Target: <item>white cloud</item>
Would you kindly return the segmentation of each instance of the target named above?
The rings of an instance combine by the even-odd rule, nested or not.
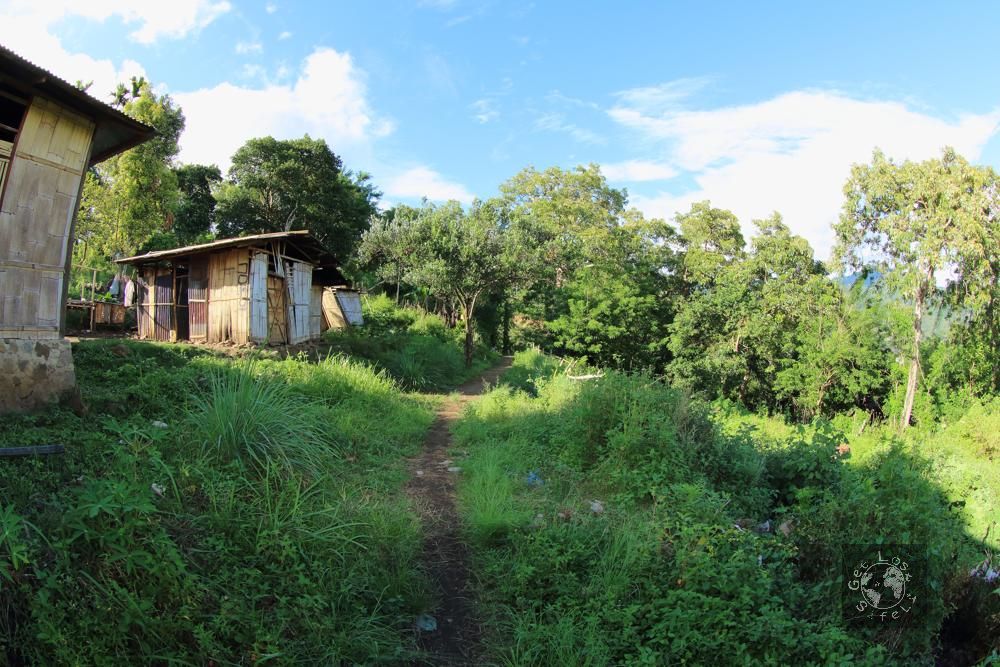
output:
[[[278,10],[278,6],[273,3],[267,3],[265,6],[265,11],[269,14],[275,14]]]
[[[603,164],[601,168],[603,174],[611,181],[635,182],[668,180],[677,175],[678,171],[669,165],[659,162],[640,160],[628,160],[623,162]]]
[[[554,112],[547,112],[539,116],[536,120],[535,125],[538,129],[565,133],[570,135],[573,139],[581,143],[602,144],[606,142],[605,138],[587,129],[566,121],[565,117],[562,113]]]
[[[369,106],[363,72],[357,69],[350,55],[322,47],[307,57],[297,80],[290,84],[272,84],[257,88],[239,86],[226,82],[214,87],[173,95],[187,117],[187,126],[181,137],[181,161],[192,163],[214,163],[227,170],[232,153],[251,137],[272,135],[278,138],[296,138],[306,133],[326,139],[339,155],[344,147],[361,146],[373,138],[389,134],[393,128],[391,122],[376,116]]]
[[[802,91],[786,93],[760,103],[703,110],[688,110],[680,107],[682,97],[673,88],[629,90],[619,95],[619,104],[609,111],[609,116],[645,141],[662,144],[664,162],[674,165],[690,176],[696,186],[685,192],[662,192],[656,195],[633,197],[633,203],[648,214],[668,218],[688,208],[692,202],[710,198],[714,205],[730,209],[738,215],[748,235],[751,221],[779,210],[791,228],[808,239],[821,259],[829,256],[833,241],[832,223],[837,219],[843,198],[842,189],[853,163],[869,161],[876,146],[895,159],[925,159],[939,155],[942,147],[949,144],[970,160],[976,160],[986,143],[1000,128],[1000,110],[980,115],[966,114],[950,122],[914,110],[900,102],[858,100],[834,91]]]
[[[455,200],[468,204],[473,200],[474,196],[469,190],[459,183],[447,180],[439,173],[425,166],[418,166],[401,173],[390,179],[384,189],[386,194],[395,198],[412,199],[425,197],[433,201]]]
[[[474,113],[473,117],[481,124],[486,124],[498,118],[500,114],[494,107],[492,100],[485,98],[474,101],[470,106]]]
[[[242,55],[258,53],[262,53],[263,47],[260,42],[245,42],[241,41],[236,44],[235,49],[235,53]]]
[[[288,39],[292,36],[292,32],[288,31],[282,31],[278,36],[279,41],[280,40],[284,40]]]
[[[27,19],[38,25],[46,27],[63,18],[74,16],[101,22],[117,15],[125,24],[139,24],[129,35],[132,40],[144,44],[154,43],[162,37],[178,39],[205,27],[233,8],[227,0],[173,0],[169,3],[161,2],[126,0],[105,0],[86,2],[75,0],[13,0],[3,13]],[[5,22],[5,28],[11,27]]]
[[[231,9],[230,3],[224,0],[178,0],[168,3],[125,0],[108,0],[89,2],[69,0],[15,0],[0,6],[0,24],[3,28],[3,44],[17,53],[69,81],[94,81],[89,93],[105,102],[117,84],[135,76],[144,76],[145,72],[140,63],[127,59],[117,63],[107,59],[97,59],[85,54],[68,52],[51,30],[51,26],[62,19],[75,16],[99,22],[115,17],[130,25],[137,24],[129,36],[134,41],[147,45],[161,38],[181,38],[206,26]]]

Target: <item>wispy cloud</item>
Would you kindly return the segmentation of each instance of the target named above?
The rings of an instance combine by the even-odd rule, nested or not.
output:
[[[445,27],[450,28],[455,27],[468,21],[472,19],[474,15],[466,14],[454,17],[445,22]]]
[[[278,6],[275,4],[270,2],[265,5],[265,9],[266,13],[271,14],[275,14],[278,10]]]
[[[398,198],[409,199],[416,199],[424,197],[430,200],[439,201],[456,200],[466,204],[472,202],[474,195],[466,187],[456,182],[448,180],[437,172],[427,166],[419,166],[407,170],[390,179],[384,188],[387,195]]]
[[[470,106],[474,113],[473,117],[481,124],[485,124],[490,122],[499,118],[499,112],[495,109],[493,101],[487,98],[483,98],[475,101]]]
[[[292,37],[293,33],[289,31],[282,31],[278,36],[279,41],[280,40],[284,40],[288,39]]]
[[[792,228],[807,238],[821,257],[828,257],[833,241],[831,225],[836,219],[843,199],[841,189],[853,163],[868,161],[877,146],[896,159],[925,159],[939,154],[942,147],[949,144],[970,159],[976,160],[988,140],[1000,130],[1000,110],[944,120],[900,102],[857,99],[833,90],[809,90],[789,92],[758,103],[702,109],[686,107],[683,100],[692,87],[689,81],[622,92],[608,115],[643,144],[661,147],[661,161],[682,171],[695,187],[633,198],[633,203],[650,214],[668,217],[701,199],[711,199],[713,204],[733,210],[745,225],[778,209]]]
[[[602,173],[611,181],[628,182],[661,181],[668,180],[678,175],[678,171],[670,165],[659,162],[642,160],[629,160],[621,162],[601,164]]]
[[[556,112],[548,112],[542,114],[535,120],[535,128],[542,130],[566,133],[575,140],[582,143],[598,144],[602,144],[606,143],[606,139],[592,131],[567,121],[564,114]]]
[[[694,77],[679,79],[651,86],[632,88],[615,93],[619,106],[629,108],[647,114],[654,114],[663,113],[678,108],[693,95],[710,84],[712,80],[708,77]]]
[[[261,42],[247,42],[241,41],[236,44],[234,49],[237,54],[243,55],[261,53],[263,49]]]

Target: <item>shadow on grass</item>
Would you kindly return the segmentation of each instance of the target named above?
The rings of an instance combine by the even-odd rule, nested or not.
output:
[[[979,538],[968,534],[961,507],[936,483],[934,465],[915,451],[889,439],[864,464],[851,464],[840,433],[828,425],[795,434],[780,443],[758,443],[752,428],[727,436],[713,426],[707,407],[649,377],[612,374],[588,382],[573,382],[556,374],[553,362],[521,354],[501,387],[470,408],[455,430],[460,447],[468,450],[460,501],[494,635],[491,640],[494,657],[504,664],[621,664],[652,659],[703,663],[731,654],[765,662],[799,663],[841,659],[873,663],[935,660],[940,664],[971,664],[988,656],[1000,631],[1000,599],[983,577],[969,574],[989,553]],[[876,565],[879,554],[909,578],[898,598],[887,566]]]

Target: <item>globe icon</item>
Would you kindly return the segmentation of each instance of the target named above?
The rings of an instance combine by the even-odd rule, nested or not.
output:
[[[889,562],[880,561],[870,566],[860,578],[860,588],[865,599],[873,608],[881,610],[889,610],[901,603],[905,595],[905,589],[906,575],[900,568]]]

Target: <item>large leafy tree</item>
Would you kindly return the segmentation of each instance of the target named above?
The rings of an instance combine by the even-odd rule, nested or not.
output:
[[[712,284],[719,271],[733,261],[743,257],[745,250],[745,243],[737,217],[730,211],[712,207],[709,200],[693,203],[691,209],[685,213],[678,213],[674,218],[680,229],[683,254],[680,264],[681,278],[688,287],[695,288],[699,286],[706,287]]]
[[[673,356],[667,370],[675,382],[694,391],[732,398],[752,407],[777,408],[775,389],[778,373],[795,355],[795,335],[803,319],[808,316],[809,293],[806,287],[823,273],[822,266],[813,259],[812,250],[803,238],[793,235],[778,214],[754,222],[759,233],[752,239],[748,253],[735,244],[739,228],[734,217],[713,212],[710,219],[724,221],[732,242],[728,246],[697,241],[692,245],[697,257],[686,270],[690,283],[671,329],[669,346]],[[712,209],[697,206],[691,212],[700,219]]]
[[[357,262],[360,266],[373,272],[381,285],[391,285],[395,291],[395,301],[399,303],[404,279],[414,260],[413,247],[410,238],[414,229],[413,221],[421,214],[420,209],[400,204],[373,218],[368,229],[364,233],[361,244],[357,248]]]
[[[879,272],[877,286],[891,294],[900,296],[912,305],[912,340],[905,399],[901,417],[901,427],[910,425],[920,374],[920,352],[924,317],[930,307],[947,299],[977,303],[983,299],[984,287],[970,277],[985,273],[990,258],[982,240],[987,222],[990,171],[971,165],[951,149],[945,149],[941,158],[918,162],[895,163],[876,150],[870,164],[855,165],[844,188],[845,201],[840,221],[835,227],[838,238],[836,256],[845,272]],[[948,282],[947,289],[938,289],[938,280]]]
[[[214,225],[216,203],[212,190],[223,180],[218,166],[211,165],[187,164],[175,169],[180,195],[172,229],[179,243],[184,244],[193,243],[210,234]]]
[[[346,258],[352,251],[376,210],[379,194],[367,174],[344,171],[342,161],[322,139],[311,139],[308,135],[300,139],[280,140],[269,137],[251,139],[234,154],[227,182],[217,189],[216,221],[220,235],[229,236],[307,228],[333,253]]]
[[[114,95],[115,101],[125,113],[155,129],[156,137],[102,163],[88,173],[84,188],[77,228],[77,241],[85,258],[91,248],[106,257],[135,252],[156,233],[169,227],[179,199],[177,178],[171,167],[179,151],[178,140],[185,123],[184,115],[168,95],[156,95],[144,79],[133,79],[131,89],[122,84]]]
[[[577,268],[560,290],[566,301],[566,310],[549,323],[556,349],[585,357],[596,364],[621,368],[661,370],[668,357],[668,326],[674,315],[674,296],[677,290],[676,269],[678,257],[675,251],[676,231],[662,220],[647,220],[637,210],[625,211],[620,225],[611,229],[604,240],[601,255]]]
[[[538,233],[538,249],[544,260],[540,279],[517,305],[530,321],[542,324],[540,341],[558,351],[587,356],[593,361],[621,367],[654,367],[664,361],[666,330],[673,313],[671,294],[676,232],[661,220],[646,220],[637,211],[628,209],[627,191],[610,187],[596,164],[565,170],[555,167],[540,171],[528,167],[500,186],[501,197],[514,215],[531,221]]]

